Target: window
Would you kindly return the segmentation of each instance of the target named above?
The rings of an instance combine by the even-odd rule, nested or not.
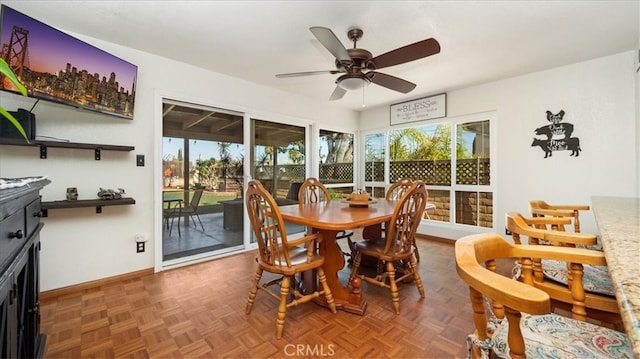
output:
[[[383,197],[387,186],[403,177],[425,181],[429,194],[429,202],[435,205],[435,210],[430,210],[425,216],[431,220],[447,223],[493,228],[493,190],[490,173],[490,116],[486,115],[475,119],[445,119],[439,122],[424,123],[409,127],[391,129],[388,133],[380,132],[364,134],[365,163],[363,176],[367,190],[377,197]],[[388,148],[388,167],[385,166],[385,148]],[[385,135],[388,136],[388,146],[384,145]],[[388,168],[388,175],[384,169]]]
[[[350,133],[337,132],[321,129],[319,137],[319,158],[318,179],[327,187],[334,198],[338,198],[350,193],[353,191],[354,175],[354,135]]]
[[[385,135],[382,133],[374,133],[364,135],[364,147],[365,166],[364,173],[365,183],[370,183],[370,185],[365,187],[368,193],[380,198],[385,197],[385,188],[384,184],[385,174]]]
[[[459,123],[456,128],[456,169],[455,218],[456,223],[491,228],[493,227],[493,193],[482,188],[490,185],[490,141],[489,120]]]

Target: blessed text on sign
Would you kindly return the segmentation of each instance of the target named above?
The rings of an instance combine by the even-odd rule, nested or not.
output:
[[[440,118],[446,116],[446,93],[434,96],[428,97],[401,103],[390,105],[390,124],[393,125],[430,119]]]

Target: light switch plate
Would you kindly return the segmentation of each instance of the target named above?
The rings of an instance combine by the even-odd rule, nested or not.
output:
[[[144,155],[137,155],[136,158],[136,162],[137,166],[144,166],[145,164],[145,162]]]

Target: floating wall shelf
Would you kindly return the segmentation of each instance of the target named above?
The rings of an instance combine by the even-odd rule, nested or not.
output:
[[[40,147],[40,159],[47,159],[47,147],[56,148],[87,149],[95,150],[95,160],[101,160],[101,150],[118,151],[132,151],[136,148],[134,146],[112,145],[85,143],[66,142],[58,141],[53,141],[31,140],[28,144],[24,139],[0,138],[0,145],[28,146],[35,147]]]
[[[61,200],[57,201],[41,202],[42,217],[48,217],[48,210],[55,209],[69,208],[92,207],[96,207],[96,213],[102,213],[102,206],[130,205],[135,204],[135,200],[132,198],[122,198],[120,199],[104,200],[100,199],[80,200]]]

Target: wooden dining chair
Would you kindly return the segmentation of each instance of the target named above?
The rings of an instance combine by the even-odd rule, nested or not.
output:
[[[385,199],[390,200],[399,200],[402,196],[411,186],[414,182],[409,178],[402,178],[392,184],[388,189],[385,195]],[[420,254],[417,245],[416,241],[414,239],[414,253],[417,262],[420,262]],[[427,194],[427,198],[425,202],[428,200],[428,191]]]
[[[310,203],[325,202],[331,201],[331,197],[328,189],[315,177],[308,177],[300,186],[298,192],[298,200],[300,204]],[[347,239],[349,250],[348,252],[343,250],[342,251],[345,256],[352,258],[353,248],[353,244],[352,237],[354,233],[351,231],[341,231],[336,234],[336,240],[343,239]]]
[[[410,188],[413,183],[413,180],[409,178],[402,178],[390,185],[386,192],[385,197],[386,200],[399,200],[406,191]],[[364,228],[362,234],[363,239],[368,240],[377,240],[384,241],[384,233],[388,224],[389,223],[385,223],[381,225],[368,226]],[[416,242],[414,240],[414,253],[418,263],[420,260],[420,256]]]
[[[575,274],[571,263],[552,258],[547,259],[539,258],[533,258],[533,266],[534,272],[533,285],[549,293],[552,299],[552,307],[570,311],[575,319],[583,320],[587,317],[597,320],[610,327],[621,328],[621,318],[612,283],[606,267],[606,260],[603,252],[589,249],[580,248],[592,252],[603,260],[599,263],[590,263],[583,266],[581,276],[581,301],[577,303],[572,291],[575,280]],[[506,213],[505,223],[507,229],[511,232],[515,244],[564,247],[588,246],[596,243],[596,236],[589,234],[540,229],[532,227],[546,221],[568,220],[555,218],[526,218],[516,212]],[[517,264],[515,271],[521,270],[521,264]]]
[[[586,211],[590,209],[589,205],[552,205],[542,200],[531,200],[529,203],[529,208],[533,217],[548,217],[571,218],[574,229],[574,232],[580,232],[580,211]],[[564,226],[560,226],[560,230],[564,230]]]
[[[254,235],[258,244],[258,255],[256,259],[258,265],[249,296],[245,314],[249,314],[255,301],[258,290],[262,290],[274,298],[279,300],[279,304],[276,325],[276,334],[278,340],[282,338],[287,308],[301,304],[323,295],[331,311],[336,314],[336,306],[323,269],[325,259],[315,251],[315,244],[318,239],[318,234],[314,233],[291,240],[287,238],[286,229],[278,207],[274,199],[259,181],[253,180],[248,183],[245,201]],[[295,283],[295,274],[314,269],[323,290],[305,294],[300,291]],[[261,279],[264,271],[279,275],[279,279],[260,284]],[[269,287],[280,283],[279,295],[275,294]]]
[[[410,188],[414,181],[410,178],[401,178],[395,182],[390,185],[385,194],[385,199],[390,200],[400,200],[403,194]]]
[[[634,358],[629,339],[624,333],[590,323],[561,316],[551,313],[550,294],[531,285],[534,274],[531,258],[559,259],[572,264],[578,274],[584,264],[599,264],[603,261],[601,253],[588,249],[514,245],[498,235],[489,233],[468,236],[457,240],[455,244],[456,269],[459,276],[469,287],[475,332],[467,337],[467,344],[472,358],[490,358],[490,352],[501,358]],[[507,272],[500,267],[512,265],[511,259],[522,259],[524,278],[521,282],[500,274]],[[579,300],[580,277],[576,275],[574,290],[575,300]]]
[[[369,283],[390,289],[393,305],[397,315],[400,311],[399,294],[397,284],[407,278],[412,278],[422,298],[425,297],[423,285],[417,267],[417,263],[414,253],[415,233],[422,218],[427,199],[427,192],[424,182],[416,181],[405,192],[397,204],[387,227],[384,241],[362,241],[355,244],[356,250],[356,255],[349,281],[350,284],[356,276]],[[386,265],[386,272],[377,273],[375,277],[369,277],[358,272],[363,256],[371,257]],[[409,264],[404,270],[403,275],[396,277],[396,263],[406,263],[408,260]]]

